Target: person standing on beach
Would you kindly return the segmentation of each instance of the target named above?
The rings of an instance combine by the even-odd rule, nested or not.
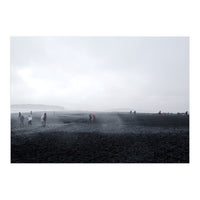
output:
[[[130,114],[130,120],[134,119],[133,118],[133,113],[131,109]]]
[[[21,112],[19,112],[18,117],[19,123],[20,125],[20,122]]]
[[[89,116],[89,120],[91,123],[92,119],[92,114],[90,112]]]
[[[28,126],[32,125],[32,116],[30,114],[27,119],[28,121]]]
[[[96,117],[96,115],[94,114],[92,114],[93,121],[95,121]]]
[[[23,125],[24,128],[24,117],[21,113],[20,120],[20,129]]]
[[[47,118],[47,114],[45,112],[41,117],[42,126],[45,127],[46,125]]]

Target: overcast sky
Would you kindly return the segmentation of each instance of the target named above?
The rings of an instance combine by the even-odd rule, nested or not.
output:
[[[84,37],[11,37],[11,104],[35,104],[60,105],[70,110],[93,110],[100,111],[122,109],[131,109],[143,112],[156,112],[161,109],[164,112],[184,112],[189,109],[189,39],[184,37]]]

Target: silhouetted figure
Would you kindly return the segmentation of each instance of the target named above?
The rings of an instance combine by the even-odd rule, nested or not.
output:
[[[46,125],[47,118],[47,114],[45,112],[41,117],[42,126],[45,127]]]
[[[91,123],[92,119],[92,114],[89,114],[89,120]]]
[[[157,113],[160,115],[161,115],[161,110]]]
[[[130,114],[130,120],[132,120],[133,116],[132,117],[133,113],[131,109]]]
[[[134,116],[136,113],[136,111],[134,111]]]
[[[21,113],[20,120],[20,129],[23,125],[24,128],[24,117]]]
[[[21,112],[19,112],[18,117],[19,123],[20,125],[20,122]]]
[[[188,115],[188,111],[187,112],[186,110],[185,115]]]

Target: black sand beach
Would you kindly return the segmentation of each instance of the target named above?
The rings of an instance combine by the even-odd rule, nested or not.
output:
[[[189,116],[174,114],[136,114],[131,117],[129,113],[96,113],[96,119],[94,123],[89,123],[88,118],[88,113],[47,112],[47,127],[41,127],[41,120],[40,122],[41,112],[33,113],[33,119],[32,126],[28,128],[26,120],[24,128],[19,128],[18,119],[17,114],[11,114],[11,163],[189,163]],[[27,116],[26,112],[24,115]]]

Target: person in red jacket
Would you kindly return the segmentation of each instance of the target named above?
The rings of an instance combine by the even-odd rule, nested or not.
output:
[[[95,114],[92,114],[93,121],[95,121],[96,117]]]

